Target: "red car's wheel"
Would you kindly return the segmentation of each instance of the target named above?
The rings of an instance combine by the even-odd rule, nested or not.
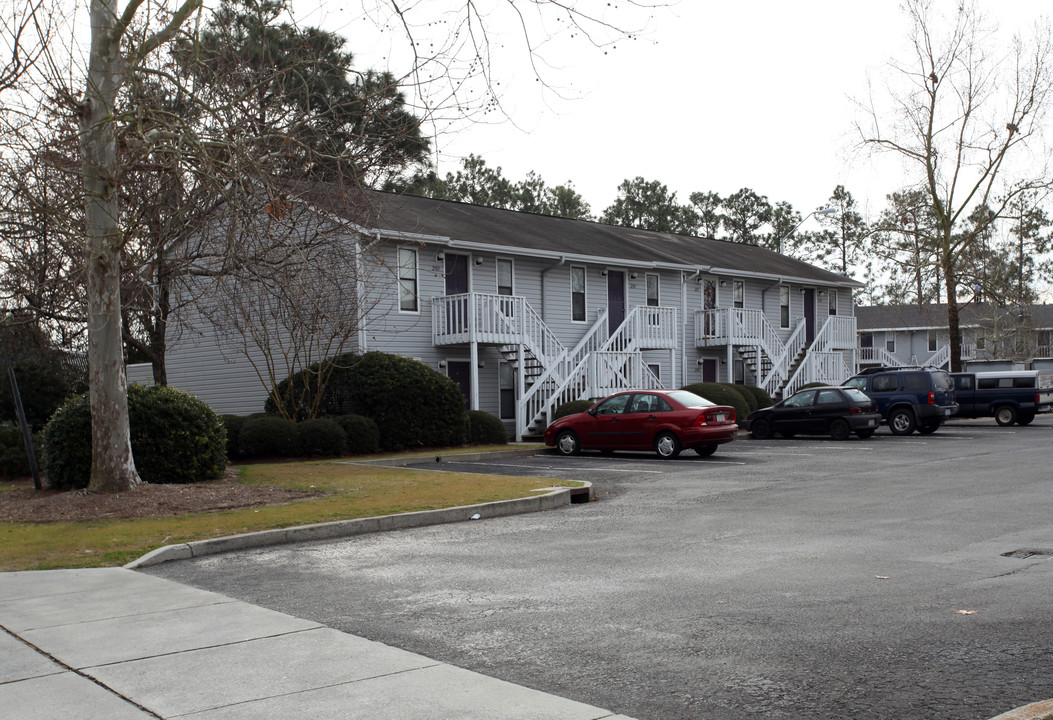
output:
[[[580,444],[577,435],[571,430],[561,430],[557,436],[555,442],[555,447],[559,453],[566,456],[577,455],[580,451]]]
[[[681,443],[673,433],[669,432],[662,432],[655,438],[654,445],[655,452],[660,458],[667,459],[674,459],[679,455],[682,449]]]

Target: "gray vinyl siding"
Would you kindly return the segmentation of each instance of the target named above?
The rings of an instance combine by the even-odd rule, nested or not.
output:
[[[268,391],[239,344],[240,337],[231,334],[223,338],[209,322],[191,307],[185,317],[187,328],[178,344],[169,348],[166,359],[166,366],[169,385],[193,393],[220,414],[245,415],[263,411]],[[263,355],[257,348],[249,352],[260,368],[264,368]]]

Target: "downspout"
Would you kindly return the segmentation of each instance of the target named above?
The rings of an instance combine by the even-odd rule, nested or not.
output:
[[[689,277],[685,277],[686,272],[681,272],[681,309],[682,317],[681,366],[681,385],[687,385],[687,356],[688,352],[687,345],[688,331],[687,296],[687,286],[689,281],[699,278],[702,272],[702,268],[700,267]],[[693,332],[689,335],[693,337]]]
[[[778,278],[774,283],[763,290],[761,295],[762,299],[762,312],[766,313],[766,294],[771,290],[784,284],[784,278]]]
[[[363,247],[360,243],[356,242],[354,256],[355,266],[356,302],[357,306],[355,311],[358,316],[357,320],[358,328],[358,353],[363,354],[368,351],[367,345],[368,341],[365,325],[364,310],[364,285],[362,277],[362,253],[380,243],[382,239],[380,231],[375,229],[375,238]]]
[[[543,269],[540,274],[541,304],[541,316],[542,320],[547,322],[546,286],[545,279],[546,275],[551,271],[565,264],[566,260],[565,256],[561,256],[559,261]]]

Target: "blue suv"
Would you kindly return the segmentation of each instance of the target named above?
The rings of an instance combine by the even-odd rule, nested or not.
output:
[[[925,367],[882,367],[870,369],[845,381],[842,385],[859,389],[876,402],[884,421],[894,435],[909,435],[916,430],[922,434],[929,434],[936,431],[944,421],[958,412],[953,383],[949,374],[941,369]]]

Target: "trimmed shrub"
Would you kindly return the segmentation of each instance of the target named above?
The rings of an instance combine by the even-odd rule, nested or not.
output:
[[[381,450],[400,450],[408,448],[460,445],[465,442],[467,428],[463,396],[458,386],[446,376],[413,359],[381,352],[370,352],[360,356],[349,354],[338,356],[326,361],[335,365],[322,397],[321,415],[330,416],[352,413],[371,417],[379,429]],[[318,366],[313,366],[281,382],[276,389],[279,396],[286,397],[289,382],[302,385],[307,377],[318,374]],[[304,408],[286,408],[291,416],[303,415]],[[269,397],[265,406],[269,413],[279,409]]]
[[[772,406],[774,402],[770,395],[763,389],[759,387],[750,385],[742,385],[737,388],[745,395],[752,396],[756,403],[756,409],[766,408]]]
[[[247,417],[241,428],[239,443],[239,453],[244,458],[267,457],[293,457],[299,453],[300,442],[296,422],[262,412]]]
[[[748,412],[752,412],[760,407],[755,395],[747,390],[747,386],[739,384],[730,385],[734,391],[741,395],[745,401],[747,406]]]
[[[471,443],[488,444],[508,444],[508,432],[503,422],[494,415],[481,411],[467,411],[469,426],[467,441]]]
[[[28,456],[25,450],[21,427],[13,422],[0,422],[0,479],[8,480],[31,475],[31,470]],[[36,457],[41,458],[41,436],[37,432],[31,439]]]
[[[556,408],[553,414],[552,421],[568,415],[580,413],[586,411],[595,403],[589,400],[575,400],[563,404]]]
[[[379,448],[379,429],[373,420],[365,416],[353,414],[335,416],[333,420],[339,424],[345,432],[347,452],[353,455],[371,454],[377,452]]]
[[[722,383],[707,383],[703,382],[685,386],[682,389],[692,392],[716,404],[729,405],[735,408],[737,419],[741,420],[746,418],[750,410],[745,397],[736,389],[741,386]]]
[[[139,476],[146,482],[158,484],[199,482],[219,477],[226,466],[226,434],[224,425],[211,408],[191,394],[168,387],[131,385],[128,389],[129,416],[132,450]],[[87,393],[73,398],[56,411],[44,429],[43,455],[49,487],[62,489],[87,487],[90,479],[91,463],[91,419]]]
[[[297,429],[301,454],[311,456],[338,456],[345,453],[347,442],[346,433],[338,423],[330,419],[310,419],[297,423]]]
[[[806,389],[818,387],[824,387],[828,385],[827,383],[819,382],[813,382],[802,385],[798,388],[795,392]]]
[[[226,450],[228,459],[233,460],[241,457],[240,450],[240,436],[241,430],[246,420],[246,416],[241,416],[229,414],[220,415],[221,420],[225,425],[227,436]]]

